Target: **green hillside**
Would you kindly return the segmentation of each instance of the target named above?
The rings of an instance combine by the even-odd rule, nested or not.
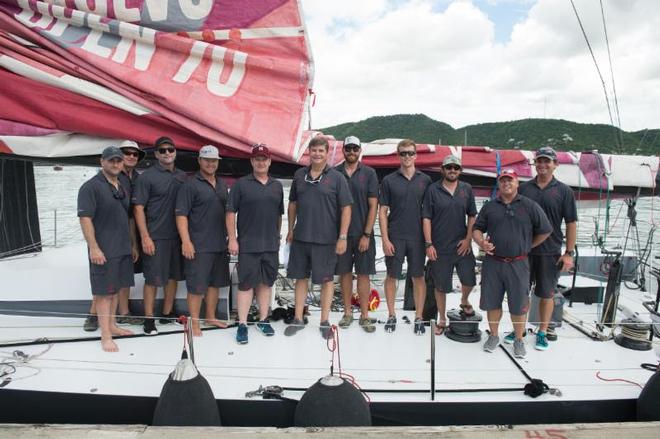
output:
[[[387,138],[411,138],[420,143],[437,144],[440,140],[443,145],[463,145],[467,136],[467,145],[476,145],[506,148],[534,149],[541,145],[551,145],[560,150],[568,150],[579,151],[597,149],[601,152],[649,155],[656,155],[660,150],[660,129],[651,129],[634,132],[626,132],[612,126],[603,124],[584,124],[559,119],[527,119],[515,121],[476,124],[456,129],[445,123],[434,120],[423,114],[403,114],[399,115],[373,117],[357,122],[347,123],[320,129],[324,133],[332,135],[340,140],[349,135],[355,135],[365,142]]]

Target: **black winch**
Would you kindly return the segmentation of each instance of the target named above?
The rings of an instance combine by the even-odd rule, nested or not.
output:
[[[482,332],[479,328],[479,325],[482,320],[482,315],[477,313],[467,314],[462,310],[458,309],[451,309],[447,314],[449,325],[446,331],[446,336],[452,340],[464,343],[475,343],[481,341]]]

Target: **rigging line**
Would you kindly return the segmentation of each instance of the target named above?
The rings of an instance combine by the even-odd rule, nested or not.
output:
[[[623,138],[621,128],[621,122],[615,83],[614,77],[612,57],[611,54],[609,41],[604,10],[603,2],[604,1],[600,0],[600,6],[604,32],[608,56],[612,85],[613,88],[614,104],[617,120],[618,125],[616,126],[619,128],[618,132],[620,144],[621,148],[623,145]]]

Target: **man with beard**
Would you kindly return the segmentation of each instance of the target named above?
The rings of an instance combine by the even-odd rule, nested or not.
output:
[[[143,172],[137,182],[136,189],[132,199],[134,206],[134,217],[141,239],[143,255],[145,317],[142,331],[147,335],[154,335],[158,333],[153,316],[157,287],[164,287],[164,297],[161,324],[175,323],[174,303],[178,280],[183,280],[180,241],[176,225],[174,212],[178,190],[186,179],[186,173],[175,167],[176,151],[174,142],[169,137],[160,137],[155,143],[157,163]]]
[[[114,318],[117,307],[117,293],[124,288],[130,288],[134,283],[131,256],[131,244],[128,213],[130,202],[127,191],[121,184],[118,178],[123,165],[123,155],[120,149],[115,146],[105,148],[101,157],[101,171],[82,185],[79,191],[77,203],[81,228],[88,247],[91,289],[96,305],[101,332],[101,346],[105,352],[117,352],[118,348],[112,337],[132,334],[132,332],[118,327]]]
[[[443,161],[443,179],[429,186],[424,197],[423,206],[423,229],[425,238],[426,254],[430,262],[430,269],[435,288],[435,297],[439,314],[438,323],[435,329],[436,335],[442,335],[446,326],[446,294],[452,291],[452,276],[455,267],[461,282],[461,290],[462,294],[460,307],[466,316],[474,316],[474,311],[468,300],[469,295],[476,283],[475,260],[471,247],[473,226],[477,212],[471,185],[458,180],[461,173],[461,159],[449,154]]]
[[[368,315],[369,307],[370,283],[369,276],[375,273],[375,241],[373,235],[373,230],[377,212],[378,180],[374,169],[361,163],[359,159],[361,151],[360,140],[354,136],[349,136],[344,141],[343,151],[345,161],[335,168],[345,177],[349,185],[353,200],[350,225],[348,233],[347,250],[343,255],[338,256],[336,274],[340,276],[340,282],[344,305],[344,315],[338,325],[343,328],[348,328],[353,320],[352,305],[351,301],[353,293],[353,264],[357,278],[357,288],[361,313],[359,321],[359,325],[368,333],[374,332],[376,328]]]
[[[201,336],[200,319],[201,301],[205,298],[205,324],[222,328],[228,325],[216,319],[216,311],[219,295],[219,288],[230,285],[229,262],[225,222],[225,208],[228,196],[228,186],[216,175],[220,158],[218,149],[210,144],[200,148],[198,159],[199,171],[185,182],[178,192],[176,203],[176,224],[181,240],[181,252],[184,257],[184,270],[188,294],[187,299],[194,336]]]

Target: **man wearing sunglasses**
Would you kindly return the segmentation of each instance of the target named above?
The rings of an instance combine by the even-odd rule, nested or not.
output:
[[[416,146],[413,140],[406,139],[398,142],[397,149],[401,167],[384,178],[381,184],[379,199],[380,204],[379,221],[382,238],[382,245],[386,260],[387,274],[385,281],[385,292],[389,315],[385,328],[386,332],[395,332],[397,321],[394,308],[397,280],[401,276],[404,259],[407,260],[408,273],[413,281],[414,298],[416,317],[413,329],[415,334],[422,335],[425,331],[422,315],[426,294],[426,285],[424,279],[425,252],[422,225],[422,203],[425,190],[431,182],[430,177],[415,168]]]
[[[490,333],[482,349],[487,352],[493,352],[499,344],[499,323],[502,317],[502,303],[506,291],[509,310],[514,329],[513,351],[516,358],[525,358],[526,352],[523,337],[527,312],[529,307],[529,279],[530,275],[528,256],[530,250],[545,241],[552,231],[552,227],[546,215],[538,204],[529,198],[518,194],[518,175],[513,169],[503,170],[498,178],[499,192],[496,199],[484,205],[478,215],[474,226],[473,239],[486,254],[482,268],[480,309],[487,311]]]
[[[175,167],[176,151],[174,142],[169,137],[161,137],[155,141],[155,156],[158,162],[143,172],[138,180],[132,200],[134,207],[134,217],[141,239],[143,255],[144,289],[144,299],[145,317],[142,330],[148,335],[156,335],[157,331],[153,315],[157,287],[164,287],[164,300],[160,324],[175,323],[174,303],[178,280],[183,280],[181,254],[181,244],[176,225],[174,212],[178,190],[186,179],[186,173]]]
[[[452,276],[455,267],[459,277],[462,295],[460,306],[463,313],[467,316],[474,316],[474,311],[468,300],[468,296],[476,283],[475,260],[472,250],[472,231],[477,212],[471,185],[458,180],[461,173],[461,161],[457,156],[449,155],[442,162],[444,178],[428,187],[423,202],[423,226],[427,256],[430,261],[430,269],[435,288],[435,297],[439,314],[438,323],[435,329],[436,335],[442,335],[446,326],[446,294],[452,291]]]
[[[537,202],[548,216],[553,228],[551,237],[530,252],[530,263],[531,281],[534,285],[534,293],[539,299],[539,325],[536,336],[535,349],[540,350],[548,350],[548,340],[556,340],[557,337],[553,327],[549,325],[554,308],[554,298],[560,271],[569,271],[574,265],[573,259],[575,250],[577,227],[577,210],[573,191],[569,186],[557,180],[554,176],[554,172],[558,166],[557,154],[552,147],[542,147],[535,152],[535,161],[536,177],[520,186],[520,193]],[[562,220],[566,225],[566,251],[562,254],[563,234],[561,228]],[[504,339],[505,343],[511,343],[513,337],[510,333]]]
[[[105,352],[117,352],[118,347],[111,337],[133,334],[132,332],[118,327],[115,320],[119,291],[134,285],[131,254],[131,242],[128,213],[130,202],[128,194],[118,178],[123,166],[123,155],[120,149],[115,146],[104,148],[101,158],[101,171],[81,186],[78,195],[78,215],[83,235],[88,245],[91,290],[98,314],[98,320],[101,330],[101,346]]]
[[[219,288],[230,285],[229,260],[225,222],[225,208],[228,196],[228,188],[224,181],[216,176],[220,158],[218,149],[210,144],[199,149],[198,159],[199,171],[185,182],[178,191],[175,210],[177,227],[181,241],[181,252],[184,257],[184,270],[188,294],[187,301],[192,321],[193,336],[201,336],[200,319],[200,312],[202,301],[205,297],[205,325],[224,328],[228,325],[216,319],[216,311],[219,295]]]
[[[287,276],[295,281],[295,318],[285,330],[285,335],[291,336],[304,327],[303,312],[309,288],[309,278],[311,273],[312,283],[321,285],[321,314],[320,331],[323,338],[330,339],[333,335],[329,320],[329,316],[334,290],[334,273],[338,256],[347,251],[347,235],[350,223],[352,198],[347,182],[341,173],[327,165],[327,157],[329,146],[328,140],[322,136],[317,136],[311,140],[308,146],[310,165],[296,171],[291,185],[288,210],[288,229],[287,242],[291,244],[290,255],[287,270]]]
[[[369,306],[370,284],[369,276],[376,273],[375,266],[375,241],[373,235],[373,230],[377,212],[378,180],[375,170],[359,162],[361,150],[360,140],[354,136],[350,136],[345,139],[343,148],[344,162],[335,168],[344,176],[349,185],[353,200],[351,211],[351,219],[347,242],[347,251],[342,255],[338,255],[336,274],[340,276],[340,282],[344,305],[344,315],[338,325],[343,328],[349,327],[353,321],[352,305],[351,301],[353,293],[353,265],[357,276],[357,289],[361,312],[359,324],[368,334],[374,332],[376,328],[368,315]]]

